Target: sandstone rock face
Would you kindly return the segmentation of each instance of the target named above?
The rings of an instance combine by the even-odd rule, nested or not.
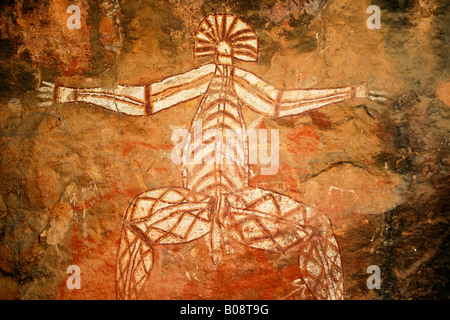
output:
[[[279,168],[275,175],[262,175],[258,165],[250,164],[250,186],[276,192],[321,211],[330,219],[339,247],[343,267],[345,299],[448,299],[449,245],[449,176],[450,86],[448,62],[449,4],[444,1],[359,1],[337,0],[244,2],[240,1],[172,0],[150,2],[87,0],[79,1],[81,29],[68,29],[68,1],[50,0],[39,3],[22,0],[4,2],[0,15],[0,151],[0,299],[116,299],[116,257],[124,213],[131,200],[146,190],[183,185],[181,170],[170,158],[175,144],[170,138],[175,129],[188,129],[200,102],[195,99],[147,117],[133,117],[83,103],[58,103],[41,107],[36,96],[43,80],[81,88],[149,84],[212,61],[210,56],[193,59],[194,34],[199,23],[208,13],[228,12],[237,15],[254,28],[260,40],[258,63],[237,62],[238,66],[256,74],[278,88],[318,88],[356,85],[366,81],[371,89],[388,92],[387,101],[351,100],[283,118],[267,118],[245,107],[241,110],[247,124],[257,129],[279,130]],[[297,287],[298,261],[294,258],[243,247],[235,243],[219,265],[212,264],[207,242],[202,240],[180,245],[168,245],[155,248],[152,273],[140,297],[144,299],[314,299]],[[381,267],[381,288],[372,290],[367,287],[367,268],[372,265]],[[381,29],[368,29],[366,22],[371,14],[365,12],[372,3],[381,9]],[[69,289],[67,268],[73,264],[81,269],[81,289]]]

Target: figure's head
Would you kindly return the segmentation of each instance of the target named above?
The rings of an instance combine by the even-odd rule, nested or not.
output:
[[[208,14],[202,21],[197,29],[195,36],[194,57],[214,55],[216,63],[224,65],[233,65],[233,59],[248,61],[257,61],[258,51],[258,37],[255,31],[247,24],[235,15],[226,13],[219,14]]]

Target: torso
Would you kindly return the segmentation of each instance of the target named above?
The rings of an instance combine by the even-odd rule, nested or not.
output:
[[[190,128],[191,140],[191,161],[184,161],[183,168],[184,186],[192,190],[218,199],[223,195],[243,188],[248,185],[248,154],[246,128],[241,109],[241,105],[235,93],[233,83],[233,66],[217,65],[215,74],[207,90],[204,95]],[[219,151],[217,156],[214,150]],[[200,145],[201,140],[204,145]],[[201,131],[201,139],[199,135]]]

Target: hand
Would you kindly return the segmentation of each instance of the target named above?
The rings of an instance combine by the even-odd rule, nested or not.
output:
[[[355,90],[355,98],[368,98],[369,100],[381,102],[385,102],[386,100],[387,93],[385,92],[369,90],[366,82],[364,82],[356,87]]]
[[[40,107],[45,107],[49,106],[53,104],[53,94],[55,85],[52,83],[45,81],[43,81],[44,86],[39,87],[38,91],[41,93],[37,94],[38,99],[39,97],[43,102],[38,103],[39,108]]]

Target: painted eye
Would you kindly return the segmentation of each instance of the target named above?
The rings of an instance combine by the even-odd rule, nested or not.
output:
[[[230,44],[225,41],[220,41],[218,45],[217,46],[217,52],[220,54],[229,54],[231,51]]]

